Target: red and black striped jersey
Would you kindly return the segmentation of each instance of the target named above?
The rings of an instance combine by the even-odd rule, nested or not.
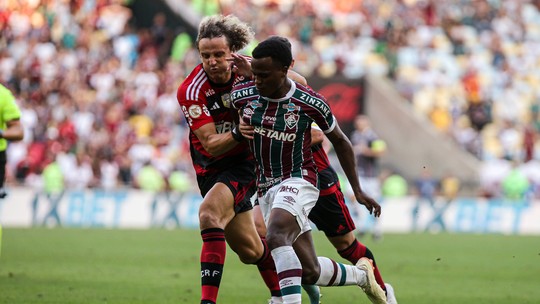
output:
[[[251,154],[246,143],[240,143],[233,149],[217,157],[212,156],[206,151],[193,131],[207,124],[211,123],[215,124],[216,132],[221,133],[229,132],[236,124],[238,120],[237,111],[230,106],[230,95],[233,85],[246,79],[243,76],[233,75],[228,83],[222,84],[213,83],[207,76],[201,64],[199,64],[182,83],[177,90],[177,99],[188,124],[190,129],[189,139],[191,156],[195,170],[197,175],[213,174],[230,167],[241,161],[251,158]]]

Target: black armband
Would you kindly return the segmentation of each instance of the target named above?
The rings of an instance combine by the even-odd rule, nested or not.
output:
[[[231,130],[232,138],[238,142],[244,141],[242,140],[246,139],[244,137],[239,130],[237,125]]]
[[[1,130],[0,128],[0,138],[4,138],[4,130]]]

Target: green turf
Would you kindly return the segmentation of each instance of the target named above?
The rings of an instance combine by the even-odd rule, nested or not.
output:
[[[17,229],[4,228],[0,266],[0,303],[198,303],[200,279],[198,261],[200,242],[198,230],[145,230]],[[540,238],[534,237],[490,235],[411,234],[407,235],[386,235],[383,242],[374,243],[367,237],[365,241],[374,253],[385,280],[394,285],[400,303],[452,303],[540,303]],[[255,267],[242,265],[233,253],[229,251],[219,303],[244,304],[266,303],[268,295]],[[370,303],[357,287],[322,288],[323,304],[358,303]],[[341,260],[320,232],[315,232],[318,253]]]

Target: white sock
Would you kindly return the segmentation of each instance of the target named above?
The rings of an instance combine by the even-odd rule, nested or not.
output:
[[[321,286],[341,286],[356,285],[363,286],[366,281],[366,276],[365,272],[359,269],[355,266],[338,263],[328,258],[324,257],[318,257],[320,268],[320,274],[319,278],[316,283],[316,285]]]
[[[292,246],[282,246],[270,251],[274,260],[279,280],[283,303],[286,304],[301,304],[301,288],[302,266]]]

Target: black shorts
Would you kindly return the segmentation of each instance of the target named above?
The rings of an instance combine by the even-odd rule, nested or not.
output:
[[[4,185],[6,172],[6,165],[7,161],[6,152],[4,149],[4,151],[0,151],[0,187],[1,189]]]
[[[204,197],[216,183],[220,182],[226,185],[232,193],[234,197],[234,210],[236,214],[248,211],[252,209],[251,197],[256,193],[256,184],[255,165],[253,161],[244,161],[235,166],[225,169],[219,173],[205,176],[198,176],[197,179],[198,185],[202,195]]]
[[[339,236],[347,234],[349,232],[354,231],[356,227],[347,207],[345,201],[344,196],[337,184],[332,187],[332,191],[327,191],[321,192],[325,195],[320,195],[318,200],[308,217],[315,225],[318,229],[324,232],[326,236],[332,237],[333,236]]]

